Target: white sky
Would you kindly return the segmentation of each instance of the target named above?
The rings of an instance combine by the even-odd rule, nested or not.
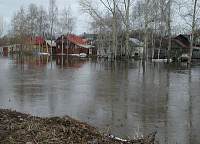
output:
[[[4,16],[3,17],[6,21],[9,24],[14,12],[17,12],[20,8],[21,4],[22,5],[27,9],[30,4],[32,3],[37,5],[38,6],[43,5],[48,11],[49,5],[49,0],[0,0],[0,16]],[[70,5],[74,16],[75,16],[76,20],[76,28],[75,32],[76,34],[80,34],[84,32],[88,32],[88,25],[89,19],[87,15],[82,13],[80,10],[78,3],[78,0],[56,0],[56,1],[59,11],[64,8],[65,4],[66,6]]]

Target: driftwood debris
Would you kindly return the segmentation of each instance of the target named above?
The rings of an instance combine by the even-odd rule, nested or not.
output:
[[[26,114],[20,113],[15,111],[0,109],[0,141],[7,144],[11,143],[34,144],[38,144],[49,143],[47,144],[56,143],[60,144],[65,143],[83,143],[94,144],[98,143],[116,144],[120,143],[127,144],[154,144],[155,138],[155,134],[149,135],[146,139],[134,140],[129,140],[124,142],[111,138],[107,135],[100,132],[93,127],[85,123],[78,122],[78,121],[67,116],[62,117],[56,117],[44,118],[36,117]]]

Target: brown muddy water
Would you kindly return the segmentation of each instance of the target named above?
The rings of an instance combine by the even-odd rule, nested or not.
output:
[[[146,135],[157,130],[158,132],[156,136],[157,140],[161,143],[195,144],[200,142],[200,61],[195,61],[195,64],[189,66],[185,63],[173,63],[167,64],[163,62],[147,62],[145,66],[139,61],[132,60],[126,63],[120,61],[113,63],[107,60],[101,59],[66,57],[58,56],[53,58],[46,56],[7,56],[0,56],[0,108],[10,109],[35,115],[44,117],[51,116],[61,116],[68,115],[78,120],[86,122],[94,126],[103,132],[106,132],[109,126],[112,134],[122,138],[128,136],[132,138],[137,135],[137,133]]]

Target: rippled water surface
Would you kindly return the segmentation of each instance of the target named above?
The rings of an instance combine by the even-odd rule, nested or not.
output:
[[[138,133],[138,127],[140,133],[148,134],[157,130],[156,138],[161,143],[168,143],[189,144],[200,143],[200,64],[196,60],[194,65],[189,66],[185,63],[172,63],[168,64],[161,62],[147,62],[146,65],[142,65],[141,61],[117,62],[112,63],[106,60],[101,59],[66,57],[58,56],[53,58],[45,56],[25,56],[21,57],[17,56],[0,56],[0,108],[5,108],[19,111],[39,116],[61,116],[68,115],[81,121],[87,122],[97,128],[102,132],[106,132],[109,126],[112,133],[117,136],[122,137],[128,136],[132,138]]]

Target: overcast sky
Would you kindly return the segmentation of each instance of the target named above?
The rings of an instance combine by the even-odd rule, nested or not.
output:
[[[7,23],[10,23],[10,21],[13,15],[13,13],[19,10],[21,5],[22,5],[27,9],[28,5],[29,7],[30,3],[32,3],[36,4],[38,6],[43,5],[48,11],[49,5],[49,0],[0,0],[0,16],[3,16]],[[88,30],[88,24],[89,18],[86,17],[89,17],[85,14],[81,14],[83,13],[81,12],[78,4],[78,0],[56,0],[56,1],[59,11],[64,8],[65,4],[66,6],[70,5],[72,9],[73,13],[73,14],[76,18],[76,29],[75,33],[77,34],[81,34],[81,33],[89,31]]]

